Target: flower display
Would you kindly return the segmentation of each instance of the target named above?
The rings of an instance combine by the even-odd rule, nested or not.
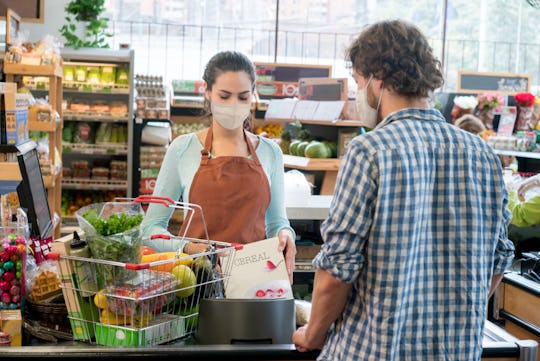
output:
[[[477,100],[478,100],[478,104],[477,108],[480,110],[489,110],[494,109],[504,103],[504,98],[501,94],[497,93],[481,93],[483,94],[479,94]]]
[[[526,107],[531,107],[533,106],[535,101],[535,97],[532,93],[526,92],[522,93],[518,93],[514,95],[514,98],[517,106]]]
[[[454,99],[454,104],[463,109],[475,109],[478,103],[478,101],[475,96],[456,96]]]

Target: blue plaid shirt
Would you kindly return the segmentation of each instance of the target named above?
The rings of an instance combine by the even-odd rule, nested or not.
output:
[[[454,360],[458,361],[481,360],[483,330],[491,279],[494,274],[503,272],[512,263],[514,246],[507,238],[507,228],[511,215],[507,207],[507,197],[499,160],[492,150],[480,137],[469,134],[446,122],[438,110],[431,109],[407,109],[392,113],[371,132],[358,136],[351,141],[341,166],[329,215],[321,227],[324,244],[313,262],[314,266],[325,270],[340,280],[354,285],[342,315],[330,329],[325,347],[320,353],[319,360]]]

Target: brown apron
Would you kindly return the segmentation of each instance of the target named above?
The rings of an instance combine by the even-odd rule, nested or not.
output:
[[[265,227],[265,216],[271,197],[268,180],[251,143],[244,131],[244,135],[251,158],[236,156],[227,156],[211,158],[210,153],[213,135],[211,125],[207,133],[203,150],[201,152],[201,162],[192,182],[189,195],[189,202],[201,206],[208,231],[208,235],[211,240],[227,242],[248,243],[266,238]],[[200,212],[196,211],[186,233],[187,237],[206,239],[206,235],[200,214]],[[180,236],[184,234],[187,225],[185,221],[180,232]]]

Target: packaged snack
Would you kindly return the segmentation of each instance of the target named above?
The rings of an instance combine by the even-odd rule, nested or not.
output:
[[[175,299],[175,293],[173,292],[177,286],[177,280],[175,276],[168,272],[163,272],[151,270],[142,270],[137,273],[137,276],[121,284],[106,286],[103,293],[107,295],[112,295],[107,297],[107,307],[109,311],[117,314],[128,315],[150,313],[156,315],[160,313],[162,308],[170,304]]]
[[[90,144],[94,143],[94,134],[92,126],[88,123],[84,122],[79,122],[75,127],[74,133],[73,136],[73,142],[76,143],[81,143]]]

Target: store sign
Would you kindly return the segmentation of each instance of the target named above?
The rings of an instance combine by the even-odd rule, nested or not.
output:
[[[503,73],[492,73],[478,72],[458,71],[457,93],[473,93],[475,94],[485,92],[498,92],[504,94],[513,94],[521,92],[529,92],[531,79],[530,75],[525,74]]]

